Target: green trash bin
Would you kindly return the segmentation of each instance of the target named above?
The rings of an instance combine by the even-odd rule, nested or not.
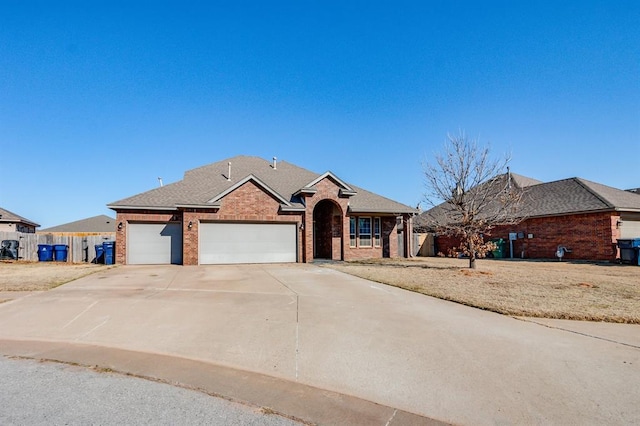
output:
[[[489,240],[496,245],[495,249],[491,251],[492,257],[497,258],[504,258],[505,253],[506,249],[506,243],[504,239],[500,238],[496,238],[496,239]]]

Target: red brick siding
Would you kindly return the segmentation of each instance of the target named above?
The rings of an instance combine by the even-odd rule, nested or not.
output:
[[[517,225],[511,226],[495,227],[489,234],[485,235],[485,239],[496,238],[502,238],[508,241],[509,232],[522,232],[525,238],[513,241],[514,257],[535,258],[547,259],[554,258],[558,246],[562,245],[572,251],[566,254],[566,259],[594,260],[615,260],[617,253],[616,241],[619,234],[616,223],[619,216],[610,212],[594,213],[528,219]],[[437,251],[447,254],[449,248],[457,246],[460,241],[454,238],[437,236]],[[507,256],[509,256],[509,246],[507,242]],[[533,238],[527,238],[529,234],[533,234]]]
[[[381,217],[381,242],[380,247],[360,247],[358,246],[354,248],[349,246],[349,217],[346,218],[345,255],[345,260],[357,260],[361,259],[389,257],[393,258],[398,257],[398,241],[396,217]],[[370,217],[378,217],[380,216],[369,216],[364,214],[359,216]],[[373,232],[373,223],[372,230]]]
[[[334,260],[341,260],[342,252],[341,246],[345,240],[348,246],[349,221],[345,214],[348,207],[348,198],[343,198],[339,197],[339,186],[331,178],[325,178],[315,185],[317,192],[306,197],[306,207],[305,211],[306,221],[304,233],[305,234],[304,251],[304,262],[312,262],[314,258],[313,247],[313,212],[316,205],[321,201],[326,199],[331,200],[335,203],[335,208],[340,210],[340,215],[343,219],[341,224],[342,230],[342,237],[340,237],[340,224],[335,222],[332,228],[333,233],[332,242],[332,255]],[[346,241],[345,238],[345,226],[346,228]]]
[[[183,264],[188,265],[198,265],[198,245],[199,225],[200,221],[253,222],[280,222],[295,223],[298,230],[302,220],[300,214],[279,214],[280,202],[250,180],[223,198],[220,203],[221,207],[217,210],[204,211],[200,210],[184,211]],[[303,252],[302,247],[301,235],[299,231],[297,244],[298,248],[298,261],[302,261]],[[187,228],[189,220],[192,224],[191,231]]]

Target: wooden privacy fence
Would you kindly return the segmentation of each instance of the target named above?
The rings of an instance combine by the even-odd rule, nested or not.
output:
[[[20,261],[38,261],[38,245],[42,244],[51,245],[59,244],[68,246],[67,262],[72,263],[76,263],[91,262],[95,260],[95,245],[100,245],[106,241],[115,241],[115,233],[92,233],[58,234],[52,233],[42,234],[38,233],[0,232],[0,241],[7,240],[15,240],[19,241],[18,255]]]

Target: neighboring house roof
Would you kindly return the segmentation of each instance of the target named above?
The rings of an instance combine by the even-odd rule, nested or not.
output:
[[[640,198],[629,192],[579,178],[575,177],[567,179],[531,186],[525,192],[525,214],[530,217],[582,213],[613,210],[620,211],[640,211]]]
[[[7,223],[7,222],[16,223],[24,223],[22,224],[30,225],[35,227],[39,227],[40,225],[34,222],[16,214],[6,209],[0,208],[0,222]]]
[[[542,184],[543,182],[536,179],[524,176],[514,173],[509,173],[510,176],[512,180],[519,188],[523,188],[535,185]],[[506,176],[508,174],[506,174],[502,176]]]
[[[417,210],[405,205],[346,183],[331,172],[318,174],[281,160],[275,164],[257,157],[245,156],[238,156],[190,170],[185,172],[183,180],[169,184],[108,204],[111,209],[176,209],[182,207],[212,208],[218,206],[221,199],[236,188],[249,181],[261,187],[281,202],[282,211],[295,211],[304,209],[302,193],[315,193],[315,184],[324,178],[332,179],[339,187],[342,195],[349,197],[349,206],[351,212],[402,213],[416,213]],[[229,176],[229,167],[227,163],[231,163],[231,171]]]
[[[633,188],[631,189],[627,189],[626,191],[640,195],[640,188]]]
[[[622,190],[576,177],[545,183],[511,173],[513,180],[519,187],[523,189],[522,208],[519,215],[527,218],[607,211],[640,212],[640,197],[632,192]],[[446,211],[444,202],[423,213],[416,221],[416,227],[429,228],[430,218],[441,218]],[[501,175],[497,178],[501,178],[505,175]]]
[[[39,230],[38,233],[55,232],[115,232],[116,228],[115,219],[105,215],[100,215],[92,217],[68,223],[48,228]]]

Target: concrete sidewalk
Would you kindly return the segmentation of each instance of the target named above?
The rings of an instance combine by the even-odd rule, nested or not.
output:
[[[150,354],[184,362],[200,362],[212,368],[226,367],[293,384],[289,388],[295,395],[298,384],[331,391],[330,399],[352,397],[384,406],[381,415],[368,424],[376,424],[396,408],[409,425],[414,419],[409,413],[459,424],[531,423],[582,424],[627,424],[640,422],[640,391],[636,385],[640,380],[640,326],[614,324],[591,332],[586,322],[572,327],[586,327],[585,332],[566,331],[561,324],[544,325],[485,312],[356,278],[332,270],[310,265],[237,266],[161,267],[123,267],[86,277],[51,291],[0,305],[0,353],[4,353],[18,341],[71,343],[78,347],[102,347],[114,349],[103,353]],[[263,389],[255,393],[267,402],[256,405],[269,405],[270,397]],[[126,371],[127,354],[124,358],[121,371]],[[49,349],[41,346],[38,353],[48,353]]]

